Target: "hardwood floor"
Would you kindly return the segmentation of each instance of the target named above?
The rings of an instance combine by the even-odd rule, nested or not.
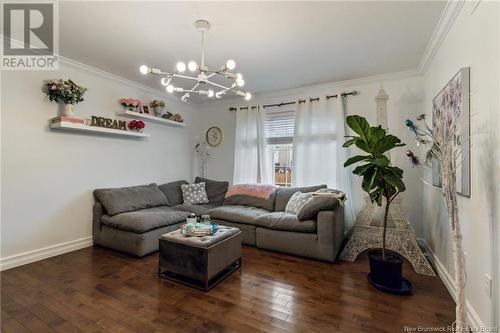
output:
[[[406,262],[404,274],[414,283],[415,292],[413,296],[395,296],[382,293],[371,287],[366,279],[368,264],[365,256],[354,263],[342,262],[334,265],[265,251],[249,247],[243,247],[243,266],[210,292],[204,293],[157,277],[157,254],[138,259],[101,248],[93,247],[1,272],[1,332],[235,332],[385,332],[389,333],[404,332],[404,326],[447,326],[454,321],[454,303],[439,278],[417,275]]]

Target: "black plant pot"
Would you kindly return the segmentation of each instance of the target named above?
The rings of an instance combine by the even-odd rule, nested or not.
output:
[[[376,288],[387,293],[403,295],[412,293],[412,286],[410,282],[402,276],[403,257],[399,254],[393,251],[385,250],[385,259],[383,258],[382,249],[373,249],[368,252],[370,268],[370,272],[368,275],[369,282]]]

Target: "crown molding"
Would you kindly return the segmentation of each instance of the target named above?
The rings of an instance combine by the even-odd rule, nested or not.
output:
[[[464,0],[459,0],[455,1],[447,1],[445,8],[435,28],[431,37],[421,58],[417,69],[420,74],[424,74],[427,70],[434,57],[454,23],[455,20],[459,14],[465,2]]]
[[[160,96],[171,102],[188,105],[193,108],[199,106],[191,102],[183,102],[179,99],[168,94],[165,91],[153,88],[108,72],[100,69],[77,61],[60,55],[58,57],[60,63],[91,73],[95,75],[103,77],[144,91],[150,93]]]

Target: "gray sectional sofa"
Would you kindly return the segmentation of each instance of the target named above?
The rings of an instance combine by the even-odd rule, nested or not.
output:
[[[181,184],[189,184],[185,181],[178,181],[157,186],[156,184],[114,189],[99,189],[94,191],[95,201],[93,215],[93,234],[94,244],[110,248],[140,257],[158,250],[158,240],[160,235],[178,229],[191,212],[197,215],[209,214],[215,223],[238,228],[242,231],[244,244],[266,249],[304,257],[334,262],[344,239],[344,224],[343,207],[337,206],[333,209],[319,211],[314,219],[299,221],[296,215],[284,213],[287,202],[296,191],[311,192],[327,187],[324,185],[307,187],[279,188],[266,200],[245,196],[224,197],[229,183],[209,180],[197,177],[194,182],[204,182],[210,203],[199,205],[183,205]]]

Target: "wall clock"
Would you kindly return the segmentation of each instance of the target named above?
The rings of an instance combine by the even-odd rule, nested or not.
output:
[[[214,147],[218,146],[222,142],[224,135],[222,129],[218,127],[211,127],[207,130],[206,135],[206,139],[207,143],[211,146]]]

